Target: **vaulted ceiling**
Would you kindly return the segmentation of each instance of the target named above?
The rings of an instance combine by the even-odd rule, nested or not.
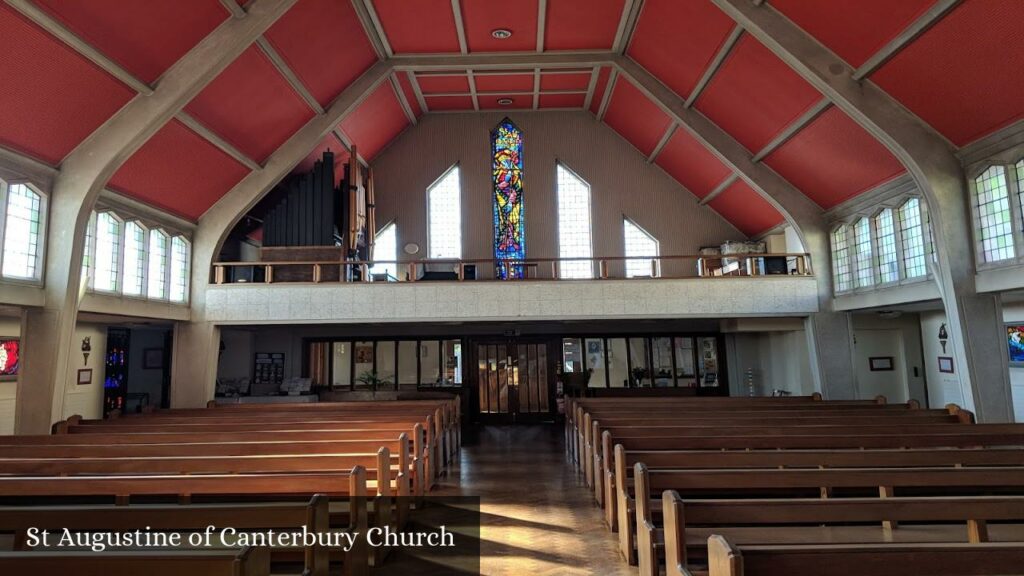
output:
[[[609,63],[583,66],[517,66],[499,56],[592,52],[625,55],[660,80],[689,108],[705,116],[824,209],[831,208],[906,172],[901,163],[859,125],[708,0],[525,0],[505,4],[484,0],[301,0],[127,161],[110,180],[109,188],[192,220],[200,216],[379,60],[421,61],[449,54],[448,65],[396,70],[357,105],[297,168],[304,169],[329,148],[344,162],[353,143],[367,163],[422,114],[501,109],[590,111],[705,203],[750,236],[779,225],[783,217],[667,112]],[[187,2],[140,2],[136,0],[3,0],[0,9],[0,145],[54,167],[130,100],[158,86],[162,73],[225,20],[242,15],[245,0],[191,0]],[[877,85],[957,148],[967,145],[1024,117],[1024,43],[1019,42],[1024,3],[1018,0],[865,0],[848,2],[768,0],[763,9],[777,10],[857,70],[857,76]],[[459,65],[459,55],[498,54],[491,65]],[[496,29],[512,32],[509,38],[495,38]]]

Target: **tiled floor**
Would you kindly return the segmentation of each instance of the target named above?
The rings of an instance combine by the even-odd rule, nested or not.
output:
[[[618,554],[615,536],[605,528],[599,509],[565,460],[561,426],[483,427],[476,439],[465,438],[461,461],[434,494],[480,496],[481,528],[481,574],[488,576],[561,575],[634,575],[637,568],[627,566]],[[401,567],[403,559],[398,555],[384,566],[385,574]]]

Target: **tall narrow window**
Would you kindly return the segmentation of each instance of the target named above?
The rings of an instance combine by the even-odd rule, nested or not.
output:
[[[917,278],[927,275],[925,242],[922,225],[920,202],[919,198],[911,198],[898,209],[898,215],[903,254],[904,270],[907,278]]]
[[[1022,213],[1024,213],[1024,158],[1016,163],[1016,169],[1018,190],[1019,204]]]
[[[591,198],[589,185],[574,173],[559,163],[557,167],[558,226],[560,269],[560,278],[566,279],[593,278],[591,227]]]
[[[96,240],[96,260],[94,286],[96,290],[108,292],[116,292],[119,288],[119,275],[121,251],[121,233],[122,223],[116,216],[109,212],[102,212],[97,215]]]
[[[40,278],[40,250],[42,211],[41,196],[25,185],[17,184],[9,187],[7,195],[6,216],[4,226],[2,276],[11,278],[36,280]]]
[[[87,225],[83,253],[82,280],[83,284],[89,288],[93,287],[96,248],[95,243],[97,220],[97,214],[94,210],[91,214]]]
[[[871,241],[871,229],[869,220],[866,218],[862,218],[854,224],[854,251],[856,267],[855,281],[858,288],[874,285],[874,270],[872,264],[873,255]]]
[[[136,222],[126,222],[125,228],[124,270],[123,281],[123,294],[139,296],[145,294],[146,250],[147,239],[145,229]]]
[[[182,303],[188,300],[190,249],[188,242],[180,237],[174,237],[171,241],[170,276],[170,301]]]
[[[428,226],[428,253],[430,258],[449,259],[461,259],[461,192],[459,166],[454,166],[427,189],[429,214]]]
[[[496,275],[500,278],[518,278],[524,276],[523,266],[509,265],[508,261],[520,261],[526,258],[524,220],[523,177],[523,141],[521,132],[510,119],[504,118],[492,132],[492,168],[494,195],[493,202],[494,254],[497,266]]]
[[[847,237],[847,228],[843,226],[835,229],[832,233],[832,260],[834,291],[838,293],[850,290],[852,287],[852,273],[850,267],[850,258],[849,247]]]
[[[647,276],[654,277],[658,275],[655,265],[655,259],[659,254],[659,243],[654,237],[627,218],[624,218],[624,239],[626,262],[626,278]]]
[[[899,280],[899,270],[895,229],[892,210],[886,208],[875,217],[875,232],[878,255],[878,266],[880,282],[885,283],[895,282]]]
[[[149,237],[149,255],[147,296],[152,299],[164,299],[168,298],[167,289],[167,266],[169,238],[161,230],[151,230]]]
[[[390,223],[376,233],[373,249],[373,261],[382,263],[375,263],[370,270],[370,275],[386,274],[390,277],[396,279],[398,275],[397,254],[397,234],[395,223]]]
[[[980,236],[982,257],[985,262],[993,262],[1013,258],[1015,254],[1011,212],[1005,167],[1001,166],[992,166],[981,175],[975,179],[978,226]]]

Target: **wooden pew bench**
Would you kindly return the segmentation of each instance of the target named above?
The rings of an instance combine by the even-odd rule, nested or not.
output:
[[[171,576],[270,576],[270,551],[264,548],[245,547],[239,550],[208,550],[161,552],[109,552],[97,553],[89,551],[81,552],[0,552],[0,570],[5,574],[32,574],[39,575],[72,574],[79,576]]]
[[[666,491],[662,497],[664,531],[657,529],[649,542],[652,547],[640,546],[640,574],[644,576],[657,575],[661,566],[667,566],[667,576],[681,576],[683,567],[699,571],[707,564],[707,538],[713,534],[724,535],[731,542],[741,545],[767,545],[794,544],[967,542],[976,544],[991,541],[1024,542],[1024,497],[954,497],[877,499],[705,500],[683,500],[675,491]],[[902,523],[896,530],[882,526],[886,521]],[[658,553],[664,551],[664,564],[660,563]],[[989,524],[989,522],[1016,522],[1012,524]],[[909,527],[904,522],[919,523]]]

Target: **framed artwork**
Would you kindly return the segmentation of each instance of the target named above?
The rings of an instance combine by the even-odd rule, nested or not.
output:
[[[87,385],[92,383],[92,369],[79,369],[77,373],[77,385]]]
[[[20,361],[20,341],[16,338],[0,338],[0,381],[17,379]]]
[[[894,371],[894,357],[870,357],[869,359],[870,371]]]
[[[951,357],[938,357],[938,361],[939,371],[942,373],[947,373],[951,374],[955,372],[953,358]]]
[[[359,345],[355,346],[355,362],[358,364],[372,364],[374,360],[373,344],[369,345]]]
[[[162,348],[146,348],[143,353],[143,369],[162,369],[164,366],[164,352]]]
[[[1006,326],[1009,361],[1011,365],[1020,366],[1024,366],[1024,324],[1019,324],[1015,325],[1008,325]]]

